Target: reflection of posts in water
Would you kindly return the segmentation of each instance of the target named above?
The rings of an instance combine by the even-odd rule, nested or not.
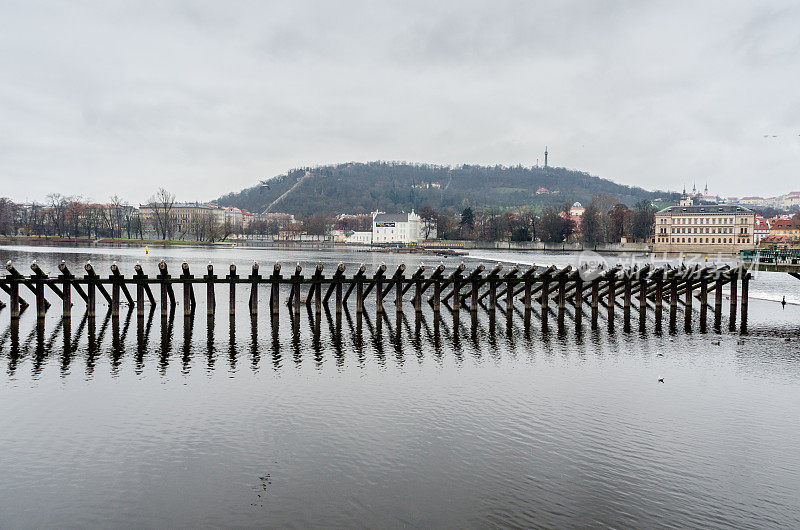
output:
[[[63,342],[63,351],[68,354],[71,350],[71,318],[65,318],[62,320],[63,324],[63,336],[62,334]]]
[[[257,369],[260,359],[258,340],[258,326],[257,315],[251,313],[250,318],[250,327],[251,345],[250,349],[251,355],[251,366],[253,370]]]
[[[281,357],[280,352],[280,344],[279,323],[280,315],[272,315],[271,320],[271,334],[273,358],[273,365],[275,369],[280,368],[280,361]]]
[[[236,365],[237,352],[236,345],[236,338],[235,315],[229,315],[229,365],[231,369],[235,369]]]
[[[206,342],[207,347],[206,348],[209,369],[213,367],[215,354],[215,315],[213,314],[207,314],[207,324],[206,329],[207,333]]]

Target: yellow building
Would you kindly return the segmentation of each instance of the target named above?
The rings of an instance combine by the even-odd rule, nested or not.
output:
[[[770,223],[769,232],[769,236],[785,236],[791,239],[800,239],[800,220],[794,219],[775,219]]]
[[[214,205],[199,203],[176,203],[171,204],[153,203],[139,206],[140,217],[145,228],[166,234],[169,237],[178,237],[182,239],[188,234],[194,234],[208,228],[208,225],[214,226],[222,226],[225,221],[225,214],[224,210]]]
[[[653,247],[653,252],[687,252],[708,254],[713,253],[737,253],[741,250],[754,249],[754,235],[755,213],[745,207],[729,205],[693,205],[683,200],[681,205],[665,208],[655,214],[655,228]]]

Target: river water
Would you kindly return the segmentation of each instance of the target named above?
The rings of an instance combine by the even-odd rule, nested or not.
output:
[[[239,289],[240,310],[232,322],[225,310],[207,320],[202,289],[197,286],[197,315],[184,320],[180,304],[176,316],[162,320],[157,312],[140,321],[125,308],[118,322],[108,317],[101,297],[96,322],[87,321],[77,295],[72,322],[63,322],[55,298],[43,329],[36,326],[33,307],[23,313],[18,329],[10,327],[8,307],[0,311],[0,523],[0,527],[448,527],[614,526],[619,527],[800,527],[800,305],[800,282],[786,275],[759,273],[751,284],[749,332],[700,332],[696,314],[693,331],[655,333],[651,312],[646,332],[607,331],[603,314],[599,330],[590,330],[588,317],[578,331],[570,314],[564,329],[543,329],[538,308],[531,316],[463,312],[435,318],[428,308],[416,319],[410,304],[400,318],[388,302],[386,318],[377,318],[370,305],[364,317],[303,314],[296,328],[285,306],[276,326],[268,316],[266,289],[262,290],[259,316],[253,321],[247,313],[245,286]],[[307,272],[319,260],[331,271],[341,260],[351,273],[364,261],[370,273],[384,260],[390,273],[402,260],[412,273],[422,261],[435,266],[438,257],[343,251],[287,251],[244,249],[157,248],[147,255],[139,248],[92,248],[0,247],[0,256],[26,274],[33,258],[52,275],[63,258],[76,273],[88,259],[104,276],[114,260],[127,275],[138,260],[150,275],[164,257],[175,275],[183,259],[200,275],[210,259],[220,275],[234,261],[242,275],[256,259],[265,273],[278,260],[287,272],[299,261]],[[502,263],[576,264],[584,255],[477,251],[469,257],[443,259],[446,266]],[[228,293],[219,286],[218,308]],[[631,258],[607,255],[609,263]]]

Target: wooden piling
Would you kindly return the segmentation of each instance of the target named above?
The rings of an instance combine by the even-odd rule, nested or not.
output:
[[[404,279],[403,274],[406,268],[405,264],[401,264],[398,268],[395,279],[395,304],[397,313],[402,313],[403,311],[402,303],[403,287],[403,283]]]
[[[607,277],[607,314],[608,326],[610,330],[613,330],[615,321],[615,310],[616,302],[615,298],[616,294],[616,271],[613,274]]]
[[[566,310],[566,289],[568,278],[566,275],[559,277],[558,282],[558,294],[557,298],[558,312],[558,322],[559,328],[563,327],[564,323],[565,316]]]
[[[323,273],[324,267],[322,263],[318,263],[315,269],[314,275],[312,277],[312,283],[308,294],[307,303],[307,308],[310,310],[313,297],[315,313],[319,315],[321,311],[321,305],[322,301],[321,292],[321,284],[324,278]]]
[[[96,287],[95,278],[86,274],[85,278],[87,281],[87,316],[93,321],[95,316],[96,306]]]
[[[658,269],[654,272],[652,280],[655,285],[655,313],[654,313],[656,325],[656,331],[660,331],[662,323],[663,317],[663,269]]]
[[[117,279],[112,276],[112,293],[111,311],[112,317],[115,321],[119,318],[120,295],[120,283]]]
[[[46,310],[45,305],[44,282],[42,278],[38,278],[35,283],[36,292],[35,301],[36,301],[37,319],[44,319]]]
[[[158,265],[159,271],[157,277],[161,280],[160,284],[161,306],[161,316],[165,318],[168,314],[168,305],[169,285],[167,281],[170,277],[168,274],[167,266],[166,262],[162,260]]]
[[[20,307],[19,284],[17,281],[12,280],[9,285],[10,295],[10,314],[12,321],[17,320],[20,316]]]
[[[239,277],[237,273],[237,268],[235,264],[231,263],[229,267],[229,272],[226,276],[226,280],[228,280],[229,284],[229,316],[234,316],[236,311],[236,287],[237,281]]]
[[[357,313],[363,312],[363,281],[366,268],[364,264],[360,264],[359,268],[353,278],[353,279],[343,297],[343,304],[346,305],[348,299],[354,289],[358,288],[357,296],[356,309]]]
[[[124,277],[115,261],[111,266],[112,275],[114,279],[118,281],[123,295],[124,295],[127,303],[131,306],[133,306],[134,302],[133,298],[124,279]]]
[[[415,290],[413,300],[414,309],[417,314],[421,313],[422,309],[422,282],[424,277],[425,265],[420,265],[419,269],[413,276],[413,281]]]
[[[730,283],[730,301],[729,324],[729,329],[733,332],[736,328],[737,308],[738,296],[737,298],[738,280],[741,274],[739,268],[731,270]]]
[[[715,289],[714,296],[715,294],[714,317],[714,324],[715,328],[719,329],[721,325],[722,303],[723,274],[717,273],[715,284]]]
[[[741,300],[740,304],[741,308],[741,319],[740,330],[745,333],[747,329],[748,317],[749,293],[749,281],[751,276],[749,272],[745,271],[741,274],[742,287],[741,294]]]
[[[645,329],[646,322],[647,300],[646,296],[647,292],[647,278],[640,274],[639,283],[639,327],[641,331]]]
[[[686,277],[686,285],[684,293],[684,324],[687,330],[691,327],[693,314],[692,311],[693,285],[694,277],[697,271],[691,270]]]
[[[599,309],[599,293],[600,277],[594,277],[591,282],[591,329],[597,329],[598,325]]]
[[[10,260],[6,263],[6,268],[12,278],[18,281],[26,287],[36,296],[37,294],[37,290],[34,284],[17,271]],[[23,309],[29,305],[18,295],[18,299]],[[49,302],[45,299],[44,302],[45,309],[49,308],[50,306]]]
[[[64,319],[71,319],[71,309],[72,305],[71,298],[72,277],[67,268],[66,264],[63,260],[59,266],[60,273],[59,278],[62,282],[62,290],[63,294],[62,299],[62,315]]]
[[[282,277],[280,273],[281,267],[280,263],[274,263],[273,272],[270,278],[271,282],[270,301],[270,310],[273,317],[279,315],[280,311],[280,285]]]
[[[581,270],[577,270],[574,283],[574,288],[575,294],[574,298],[575,316],[575,325],[577,331],[582,327],[583,306],[583,279]]]
[[[217,277],[214,273],[214,269],[213,264],[209,262],[207,266],[207,273],[204,277],[206,284],[207,316],[211,316],[215,315],[216,304],[215,293],[215,281]]]
[[[632,278],[630,274],[625,274],[623,277],[623,286],[624,290],[623,297],[623,313],[624,327],[627,331],[630,327],[632,298]]]
[[[299,263],[296,266],[295,273],[293,276],[293,289],[294,297],[292,301],[293,305],[293,313],[295,318],[299,318],[301,306],[301,296],[302,268]]]
[[[85,302],[88,297],[82,287],[79,283],[72,283],[75,277],[68,268],[65,261],[63,260],[58,266],[60,273],[60,278],[63,280],[62,289],[65,290],[69,287],[74,289]]]
[[[137,316],[144,318],[144,294],[146,293],[151,306],[155,306],[155,299],[149,284],[144,282],[149,278],[144,274],[141,266],[138,262],[134,267],[137,292],[136,302],[137,308]]]
[[[194,277],[190,272],[188,263],[182,262],[182,271],[181,278],[183,285],[183,294],[184,316],[190,316],[194,315],[196,303],[193,290],[193,285],[191,281]]]
[[[705,330],[707,324],[708,294],[708,277],[705,271],[700,275],[700,320],[701,330]]]
[[[249,278],[251,285],[249,304],[250,315],[255,317],[258,313],[258,285],[262,277],[259,273],[259,264],[254,261]]]
[[[105,299],[110,306],[112,303],[111,297],[103,284],[99,282],[100,277],[96,273],[93,268],[93,267],[89,261],[84,267],[87,273],[87,277],[92,277],[97,289]]]
[[[678,293],[678,285],[679,281],[678,277],[678,273],[675,269],[669,270],[670,290],[669,298],[670,310],[669,319],[671,327],[675,325],[677,317]]]

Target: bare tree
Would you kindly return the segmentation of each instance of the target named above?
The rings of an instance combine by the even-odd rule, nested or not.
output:
[[[148,206],[151,208],[153,229],[157,231],[164,240],[171,238],[174,232],[174,224],[171,215],[175,200],[175,195],[169,192],[162,186],[148,201]]]

